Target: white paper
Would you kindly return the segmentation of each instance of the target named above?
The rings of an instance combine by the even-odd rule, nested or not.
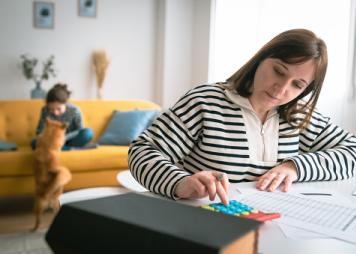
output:
[[[285,236],[290,239],[294,239],[298,240],[303,239],[309,239],[326,238],[330,238],[330,236],[328,236],[318,233],[299,228],[284,224],[279,222],[280,223],[276,223],[280,228]],[[346,198],[338,193],[332,193],[332,195],[322,195],[308,196],[314,198],[312,199],[317,199],[325,201],[335,202],[335,200],[339,203],[345,205],[349,206],[349,205],[353,206],[353,204]],[[320,189],[307,187],[309,188],[301,189],[304,193],[308,191],[308,193],[318,193],[316,194],[322,193]],[[331,192],[326,192],[329,193]]]
[[[310,196],[333,196],[337,195],[337,193],[332,191],[313,187],[300,184],[296,184],[292,185],[289,191],[289,193],[310,194]],[[255,186],[257,184],[254,182],[248,182],[244,183],[240,183],[236,186],[236,190],[237,192],[243,194],[260,192],[259,191]]]
[[[237,195],[236,199],[241,202],[248,204],[257,209],[267,212],[278,212],[282,214],[282,218],[278,219],[277,222],[325,235],[354,243],[356,243],[356,208],[352,206],[348,206],[340,203],[320,200],[294,193],[268,192],[255,191],[245,194]]]
[[[304,193],[308,197],[313,199],[317,199],[350,206],[356,207],[354,203],[350,202],[350,200],[343,195],[338,192],[329,190],[333,188],[318,188],[314,187],[304,184],[293,184],[290,189],[289,193],[296,193],[300,194]],[[326,235],[305,229],[285,224],[280,221],[276,223],[280,228],[283,233],[287,238],[294,239],[306,239],[327,238],[331,238],[331,236]],[[236,185],[236,189],[237,193],[243,194],[252,193],[256,193],[260,191],[255,188],[255,182],[248,182],[246,183],[240,183]]]
[[[330,236],[325,235],[311,231],[306,230],[292,226],[284,224],[279,222],[277,224],[285,236],[287,238],[296,240],[307,239],[315,239],[326,238],[330,238]]]

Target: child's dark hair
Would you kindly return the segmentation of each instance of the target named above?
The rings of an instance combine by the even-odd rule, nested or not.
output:
[[[67,84],[56,83],[48,92],[46,98],[46,103],[57,102],[61,103],[65,103],[67,102],[69,98],[71,93],[67,88]]]

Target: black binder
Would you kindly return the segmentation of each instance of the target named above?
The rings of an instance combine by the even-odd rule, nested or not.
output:
[[[62,206],[46,235],[46,240],[54,253],[177,253],[181,254],[186,253],[257,253],[257,229],[261,222],[209,211],[204,209],[183,204],[163,198],[150,197],[142,194],[130,193],[121,195],[66,204]]]

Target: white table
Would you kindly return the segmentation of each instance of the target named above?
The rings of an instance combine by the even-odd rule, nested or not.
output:
[[[267,222],[259,228],[259,236],[258,253],[261,254],[333,254],[356,254],[356,245],[355,245],[339,240],[327,238],[323,239],[295,240],[286,238],[278,225],[270,222]],[[351,195],[352,191],[356,188],[356,177],[351,179],[342,181],[324,182],[319,182],[299,183],[293,184],[292,188],[296,189],[304,187],[309,187],[336,192],[344,197],[348,198],[352,202],[356,205],[356,196]],[[179,202],[190,205],[197,206],[213,202],[206,198],[199,200],[180,200]],[[245,184],[230,184],[230,191],[229,195],[231,199],[235,195],[233,191],[237,186]],[[154,196],[158,196],[152,193],[144,193],[145,195]],[[214,202],[220,202],[217,198]],[[253,183],[245,183],[248,184],[255,184]]]
[[[128,189],[134,191],[139,192],[143,192],[148,191],[147,189],[143,187],[140,183],[136,181],[129,170],[123,170],[117,174],[117,180],[119,184]]]
[[[356,245],[351,244],[343,241],[332,239],[321,239],[299,240],[287,239],[277,225],[268,222],[260,227],[259,244],[258,252],[262,254],[277,254],[281,253],[296,254],[316,254],[320,253],[325,254],[356,254]],[[158,197],[156,194],[150,193],[144,188],[137,183],[131,175],[129,171],[125,171],[118,174],[117,179],[125,188],[114,187],[112,188],[92,188],[66,193],[67,197],[61,197],[61,202],[71,202],[79,200],[88,199],[125,193],[131,191],[143,192],[146,195]],[[356,188],[356,177],[351,179],[342,181],[326,182],[314,182],[293,184],[292,188],[297,189],[303,187],[311,187],[336,192],[356,204],[356,196],[351,195],[352,191]],[[207,198],[200,200],[184,200],[178,201],[183,203],[195,206],[211,202]],[[231,192],[240,184],[231,184]]]
[[[122,194],[126,193],[131,191],[131,190],[121,187],[96,187],[94,188],[86,188],[72,191],[66,192],[61,195],[59,199],[60,205],[64,205],[64,204],[78,201],[87,200],[105,197]]]
[[[325,254],[356,254],[356,245],[351,244],[343,241],[328,238],[324,239],[296,240],[286,238],[278,226],[272,223],[266,223],[260,228],[259,247],[259,253],[266,254],[277,254],[281,253],[296,254],[316,254],[320,253]],[[292,186],[293,189],[312,187],[314,188],[336,192],[349,200],[356,205],[356,196],[351,196],[352,192],[356,187],[356,176],[354,178],[342,181],[305,183],[297,183]]]
[[[140,192],[147,192],[148,190],[141,185],[134,179],[129,170],[120,171],[117,175],[117,180],[122,187],[101,187],[87,188],[71,191],[65,193],[60,196],[60,204],[62,205],[68,203],[85,200],[93,199],[115,195],[123,194],[131,191]]]

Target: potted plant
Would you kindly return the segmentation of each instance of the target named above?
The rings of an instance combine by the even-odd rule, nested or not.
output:
[[[21,54],[22,64],[21,62],[22,71],[26,79],[34,81],[36,86],[35,88],[31,90],[31,98],[44,98],[46,95],[46,91],[41,87],[42,83],[42,81],[47,80],[51,77],[56,77],[56,71],[54,68],[54,56],[52,55],[46,60],[42,63],[42,72],[38,74],[36,67],[38,63],[38,59],[36,58],[31,58],[24,54],[22,56]]]

